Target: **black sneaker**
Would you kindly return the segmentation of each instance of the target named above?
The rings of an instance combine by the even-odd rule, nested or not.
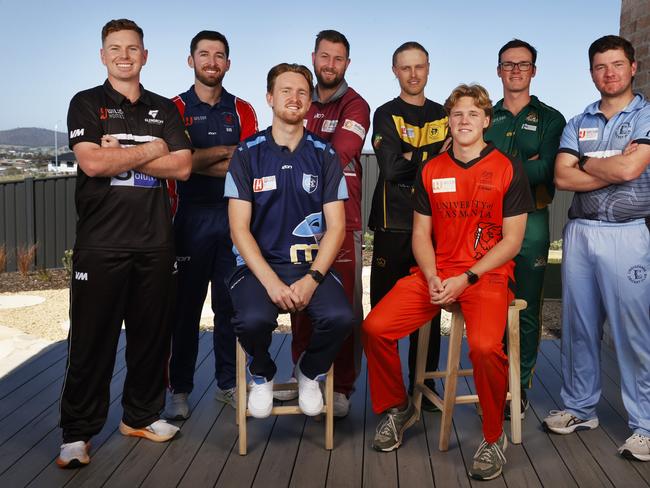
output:
[[[529,402],[527,398],[526,390],[521,389],[521,418],[524,419],[525,417],[525,412],[529,407]],[[511,418],[510,406],[510,402],[506,402],[505,411],[505,420],[510,420]]]

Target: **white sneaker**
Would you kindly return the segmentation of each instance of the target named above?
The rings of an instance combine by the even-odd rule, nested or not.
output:
[[[624,444],[618,449],[619,454],[629,459],[644,461],[650,461],[650,437],[645,436],[638,434],[634,434],[628,438]]]
[[[333,413],[334,417],[342,418],[347,416],[349,412],[350,408],[350,402],[346,395],[342,393],[338,392],[334,392],[333,397]]]
[[[56,461],[57,465],[62,468],[78,468],[89,464],[90,458],[88,453],[90,447],[89,443],[82,441],[76,441],[78,442],[66,443],[60,446],[60,453]]]
[[[156,442],[166,442],[175,436],[179,432],[180,428],[161,419],[160,419],[145,427],[141,428],[132,428],[121,421],[119,427],[120,433],[126,436],[139,437],[147,439]]]
[[[250,389],[248,396],[248,409],[251,415],[256,418],[265,418],[269,416],[273,407],[273,380],[267,381],[266,378],[254,376],[249,385]]]
[[[319,382],[319,381],[310,379],[303,374],[302,373],[298,365],[296,365],[295,372],[298,384],[299,407],[304,414],[308,416],[315,416],[321,413],[324,404]]]
[[[164,417],[171,420],[186,420],[189,416],[189,412],[188,393],[176,393],[171,395],[170,399],[166,406],[164,413]]]
[[[273,392],[274,399],[281,401],[289,401],[298,398],[298,389],[290,389],[288,390],[278,390]],[[297,383],[296,378],[292,376],[285,383]]]
[[[594,429],[598,427],[599,423],[597,418],[587,420],[581,419],[564,410],[551,410],[548,415],[543,421],[543,427],[547,430],[559,434],[569,434],[577,431]]]

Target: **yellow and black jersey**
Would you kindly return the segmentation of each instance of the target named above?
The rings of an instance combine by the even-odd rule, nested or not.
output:
[[[384,230],[402,232],[412,232],[412,205],[411,200],[413,185],[417,172],[428,160],[437,155],[447,135],[447,117],[443,107],[439,104],[427,99],[423,106],[412,105],[397,97],[378,108],[374,114],[372,142],[379,167],[379,178],[374,192],[369,222],[369,227],[373,230]],[[411,153],[410,159],[403,157],[407,153]]]

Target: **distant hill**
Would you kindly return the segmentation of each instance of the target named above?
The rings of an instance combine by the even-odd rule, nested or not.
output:
[[[22,146],[33,147],[54,146],[54,130],[39,128],[15,128],[17,129],[4,130],[0,131],[0,145]],[[58,147],[68,146],[68,138],[66,132],[58,132]]]

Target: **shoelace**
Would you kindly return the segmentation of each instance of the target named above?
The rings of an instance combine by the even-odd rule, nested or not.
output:
[[[550,416],[561,415],[570,415],[569,413],[564,410],[550,410],[549,412]]]
[[[484,462],[489,464],[493,464],[494,457],[497,457],[501,462],[501,464],[506,464],[506,459],[504,454],[499,448],[496,443],[488,444],[484,439],[479,446],[479,453],[478,461]]]
[[[390,436],[397,440],[397,431],[394,420],[394,414],[388,413],[383,421],[379,424],[377,428],[377,432],[381,435],[386,436]]]
[[[631,442],[635,442],[639,444],[640,445],[647,445],[648,443],[648,437],[638,434],[634,433],[630,439]]]

